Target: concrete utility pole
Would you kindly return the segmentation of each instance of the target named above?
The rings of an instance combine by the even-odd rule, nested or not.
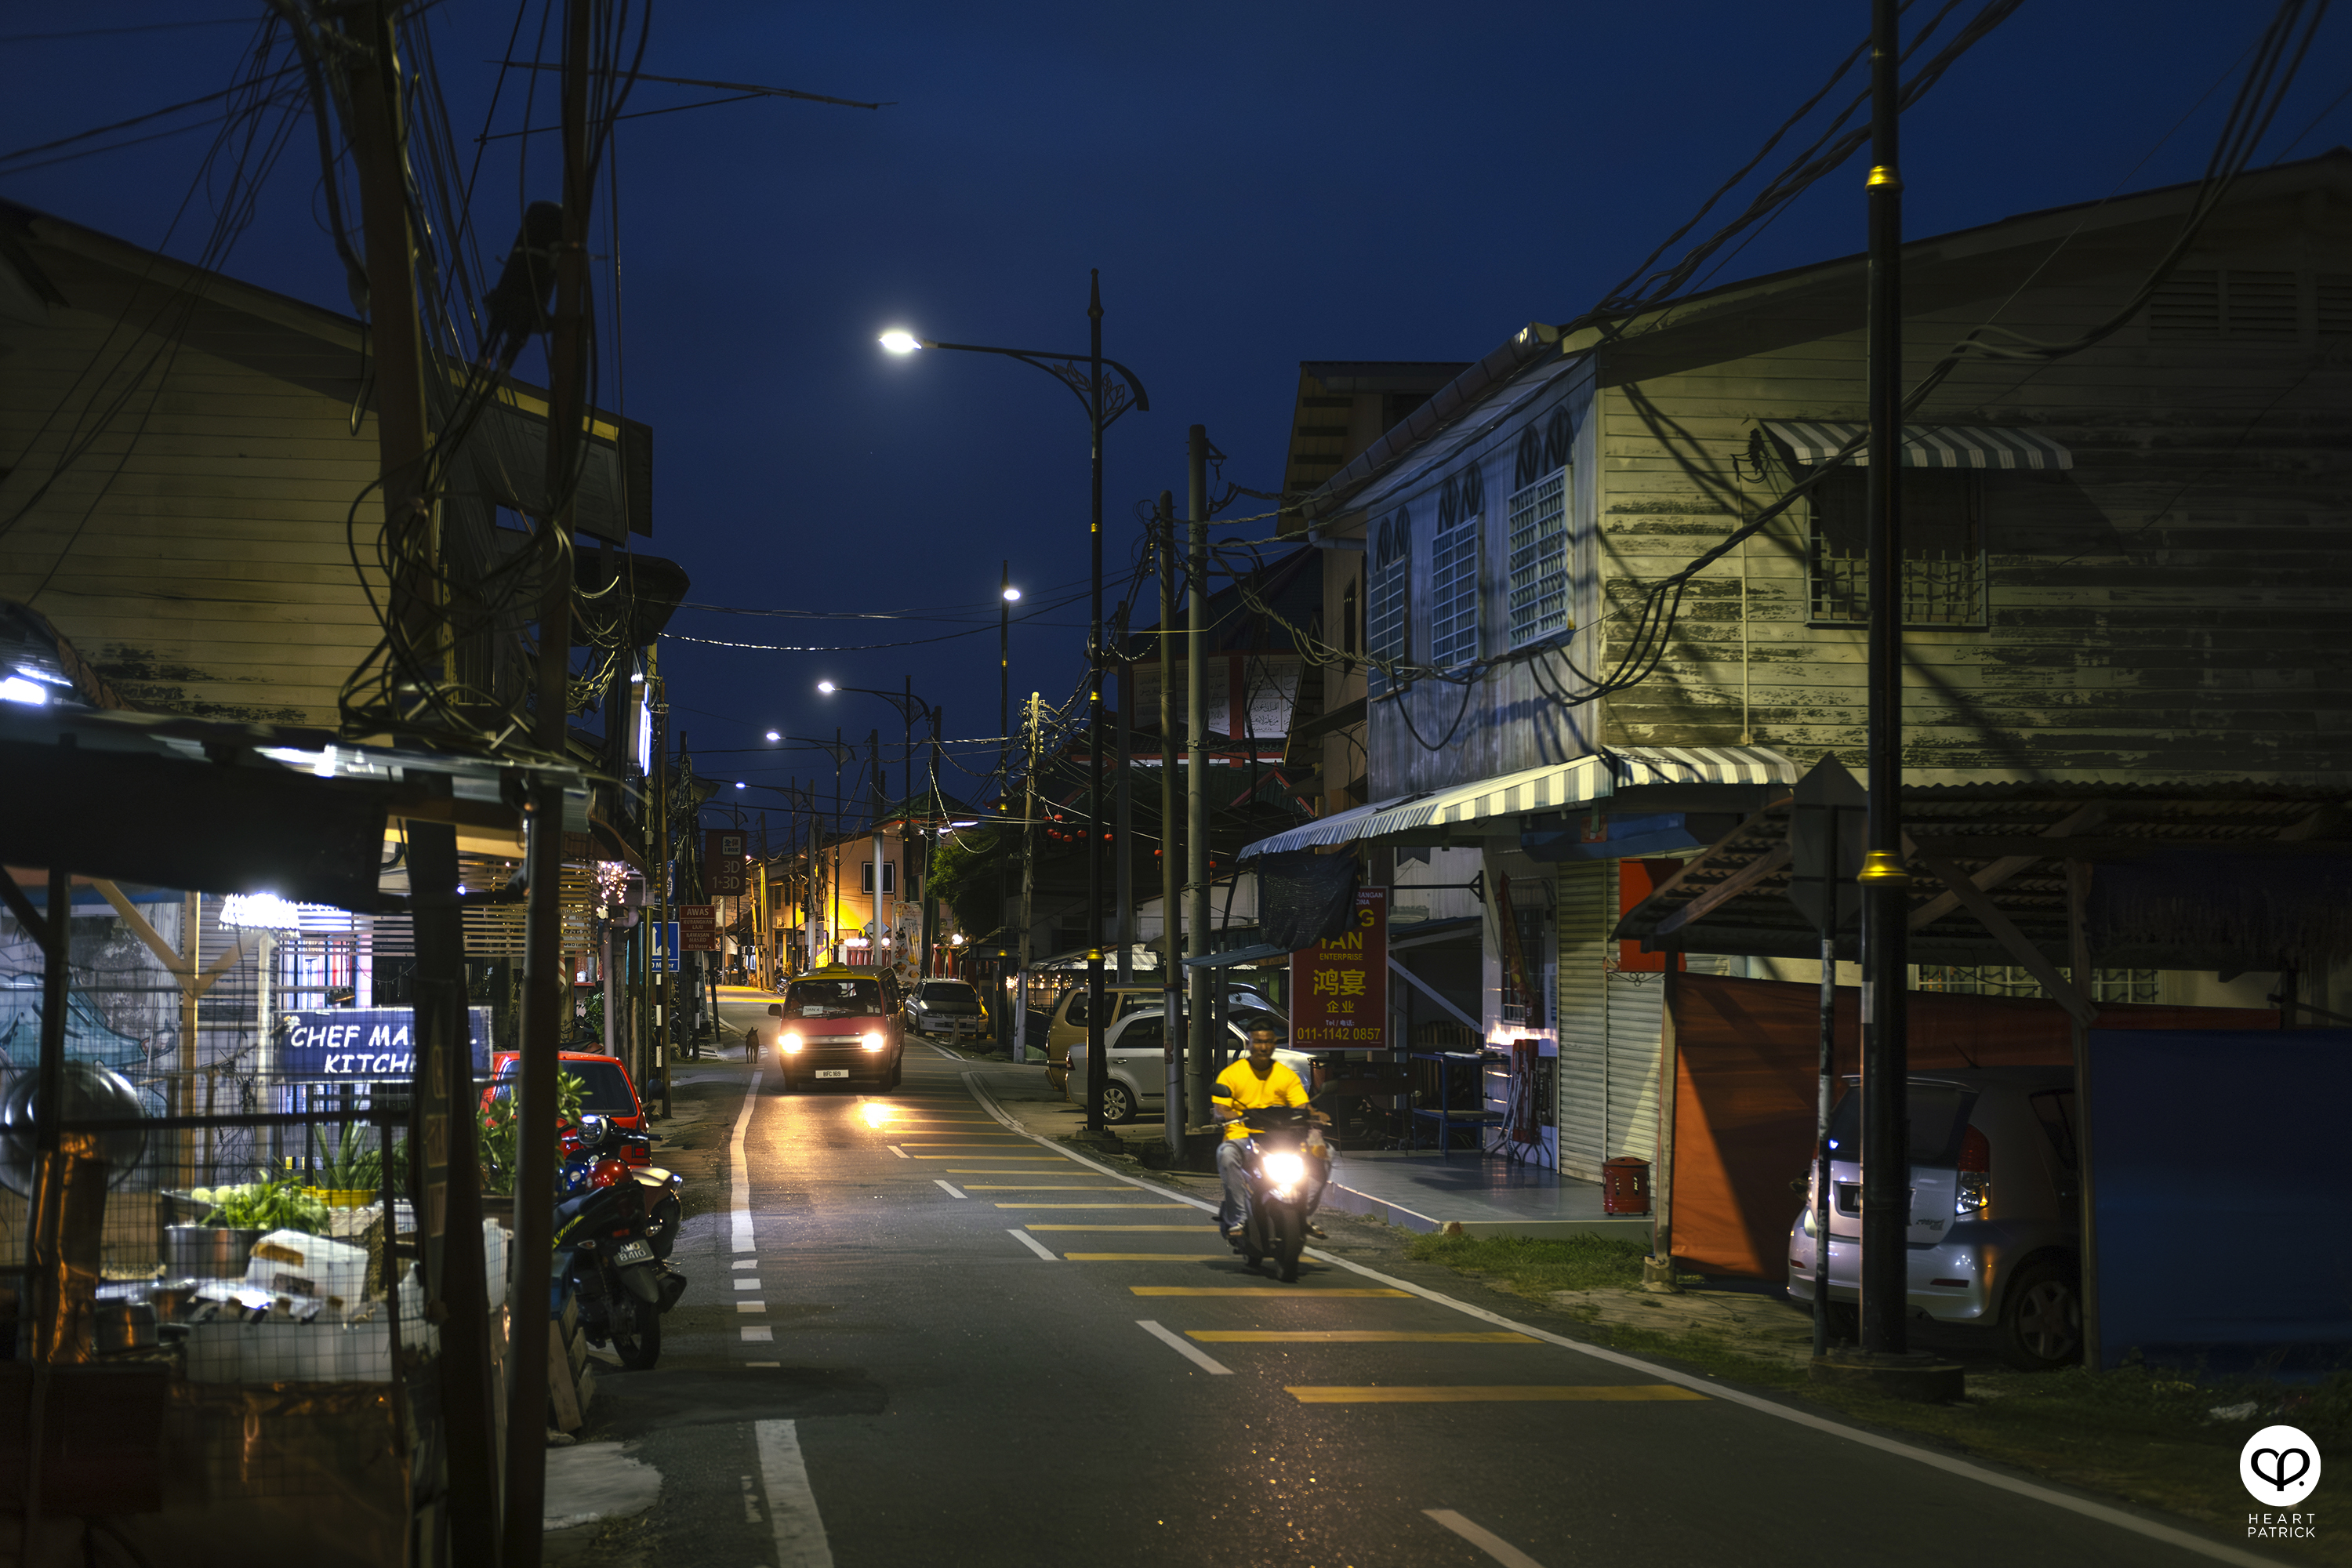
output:
[[[1162,1012],[1167,1050],[1164,1133],[1172,1158],[1181,1159],[1184,1148],[1185,1106],[1181,1013],[1183,972],[1181,963],[1176,775],[1177,766],[1173,694],[1173,631],[1178,601],[1175,581],[1175,509],[1171,491],[1162,490],[1159,500],[1155,533],[1160,598],[1158,661],[1160,676],[1159,719],[1161,739],[1161,771],[1160,798],[1160,860],[1163,927],[1161,943]]]
[[[1188,546],[1186,568],[1189,595],[1186,674],[1186,888],[1188,904],[1184,949],[1188,959],[1208,954],[1211,920],[1208,853],[1204,670],[1207,637],[1207,458],[1209,444],[1204,426],[1194,425],[1188,435]],[[1206,967],[1192,969],[1185,1042],[1192,1085],[1191,1108],[1196,1117],[1206,1118],[1216,1068],[1211,1000],[1213,976]]]
[[[872,769],[872,829],[870,841],[872,866],[868,958],[875,967],[882,967],[881,953],[886,930],[883,904],[886,867],[883,846],[883,825],[887,805],[886,780],[879,751],[878,729],[869,733],[869,759]]]
[[[1034,876],[1034,839],[1037,808],[1036,784],[1040,696],[1033,691],[1024,712],[1024,742],[1026,763],[1024,773],[1024,804],[1022,825],[1022,873],[1019,909],[1019,967],[1017,983],[1024,1004],[1012,1048],[1014,1061],[1025,1061],[1025,1000],[1029,985],[1028,972],[1032,958],[1032,932]]]
[[[499,1512],[480,1207],[455,824],[413,821],[409,830],[410,884],[417,963],[415,1002],[418,1050],[410,1147],[420,1153],[414,1172],[428,1315],[442,1319],[441,1392],[448,1448],[448,1508],[452,1560],[461,1565],[497,1562]],[[431,440],[416,289],[416,238],[410,222],[403,84],[394,0],[374,0],[345,19],[352,152],[358,170],[369,282],[368,303],[385,531],[407,533],[421,547],[403,553],[412,565],[391,584],[392,618],[404,649],[403,682],[443,681],[449,629],[443,594],[437,518],[425,483]],[[529,1422],[535,1444],[544,1440],[544,1315],[541,1315],[538,1389]],[[541,1501],[538,1491],[513,1506],[530,1509],[536,1548]],[[427,788],[446,797],[452,780],[427,774]],[[265,986],[269,947],[263,942]]]

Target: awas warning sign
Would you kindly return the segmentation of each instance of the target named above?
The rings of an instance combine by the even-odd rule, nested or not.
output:
[[[1387,1045],[1387,889],[1372,888],[1359,890],[1351,926],[1346,932],[1294,952],[1291,959],[1292,1045],[1297,1049],[1382,1048]]]

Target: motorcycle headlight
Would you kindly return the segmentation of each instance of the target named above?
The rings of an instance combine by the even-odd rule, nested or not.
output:
[[[861,1037],[861,1046],[864,1050],[871,1052],[877,1052],[885,1048],[886,1041],[884,1035],[879,1032],[868,1032]]]
[[[794,1032],[786,1032],[781,1037],[781,1048],[784,1053],[794,1054],[803,1050],[804,1039],[801,1034]]]
[[[1305,1170],[1304,1160],[1296,1152],[1277,1152],[1265,1156],[1263,1165],[1264,1173],[1270,1183],[1284,1188],[1295,1186],[1303,1179]]]

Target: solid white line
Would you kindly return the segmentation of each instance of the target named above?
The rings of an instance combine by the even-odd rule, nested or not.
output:
[[[1215,1375],[1232,1375],[1232,1369],[1217,1362],[1175,1333],[1156,1321],[1138,1320],[1139,1326],[1210,1373]]]
[[[1434,1521],[1475,1545],[1507,1568],[1542,1568],[1536,1560],[1512,1544],[1452,1510],[1423,1510],[1424,1514]]]
[[[778,1568],[832,1568],[833,1560],[814,1493],[809,1483],[793,1420],[764,1420],[754,1425],[770,1519],[773,1526]]]
[[[1497,1326],[1529,1334],[1556,1346],[1699,1391],[1713,1399],[1741,1405],[1755,1411],[2026,1498],[2215,1560],[2252,1568],[2274,1568],[2276,1560],[2191,1534],[2164,1522],[1859,1429],[1728,1386],[1719,1380],[1693,1376],[1648,1361],[1528,1325],[1311,1247],[1304,1255]],[[967,1088],[996,1121],[1036,1142],[1105,1175],[1126,1181],[1133,1179],[1022,1128],[996,1105],[975,1072],[962,1074]],[[1174,1189],[1151,1188],[1211,1214],[1217,1205]]]
[[[956,1053],[929,1041],[922,1042],[940,1056],[951,1060],[960,1061],[968,1060]]]
[[[1010,1229],[1008,1233],[1039,1257],[1047,1261],[1060,1261],[1058,1256],[1020,1229]]]
[[[943,1179],[935,1179],[935,1184],[946,1191],[950,1196],[960,1199],[964,1199],[968,1197],[967,1194]]]
[[[750,1181],[746,1147],[747,1133],[753,1115],[763,1069],[756,1066],[751,1072],[741,1110],[733,1131],[730,1147],[730,1163],[733,1205],[731,1216],[733,1250],[739,1253],[755,1251],[751,1205]]]
[[[887,1146],[894,1154],[902,1159],[911,1159],[911,1156],[903,1149],[895,1144]]]

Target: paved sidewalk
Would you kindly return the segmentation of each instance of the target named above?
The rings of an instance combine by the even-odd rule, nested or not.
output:
[[[1653,1228],[1649,1217],[1604,1215],[1600,1185],[1493,1156],[1457,1152],[1444,1158],[1433,1151],[1397,1152],[1341,1152],[1323,1208],[1376,1218],[1405,1229],[1430,1233],[1456,1225],[1469,1234],[1546,1237],[1591,1233],[1649,1244]],[[1042,1066],[1012,1064],[958,1050],[983,1077],[992,1096],[1027,1131],[1060,1139],[1083,1131],[1085,1119],[1079,1107],[1046,1085]],[[1156,1119],[1107,1129],[1139,1159],[1147,1147],[1164,1148],[1164,1125]],[[1153,1173],[1180,1186],[1213,1194],[1213,1179],[1165,1171]]]

